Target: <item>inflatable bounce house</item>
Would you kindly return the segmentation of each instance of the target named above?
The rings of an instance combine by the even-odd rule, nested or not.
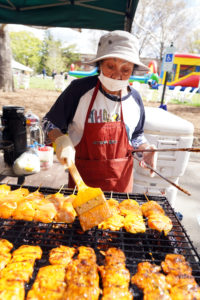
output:
[[[171,90],[176,86],[182,86],[182,91],[186,87],[197,88],[200,83],[200,55],[192,54],[175,54],[174,57],[173,68],[168,79],[167,84]],[[166,74],[163,70],[163,64],[161,67],[160,77],[158,74],[157,62],[153,60],[148,64],[149,72],[144,74],[143,76],[132,75],[129,80],[131,85],[134,81],[138,81],[141,83],[147,83],[153,88],[157,89],[159,85],[164,84]],[[72,67],[68,74],[76,78],[80,78],[88,76],[93,76],[98,74],[98,69],[96,68],[88,72],[80,71],[76,71]]]
[[[199,86],[200,80],[200,55],[192,54],[175,54],[173,64],[173,68],[168,79],[167,84],[168,85],[170,89],[172,89],[176,86],[182,86],[183,88],[188,87],[196,88]],[[167,72],[164,72],[162,66],[161,69],[159,84],[164,84],[166,73]]]
[[[138,76],[134,75],[130,76],[130,77],[129,81],[131,85],[133,81],[138,81],[141,83],[147,83],[150,81],[154,83],[155,81],[155,84],[159,82],[158,70],[157,66],[157,62],[152,60],[149,64],[148,66],[149,68],[149,72],[144,74],[143,76]],[[98,70],[99,69],[95,68],[92,70],[87,72],[85,71],[76,71],[72,65],[68,74],[68,75],[72,76],[76,78],[80,78],[89,76],[93,76],[98,74]]]

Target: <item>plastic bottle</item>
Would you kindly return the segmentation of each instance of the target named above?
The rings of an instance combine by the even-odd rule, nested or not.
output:
[[[44,139],[43,136],[43,132],[41,127],[39,123],[40,122],[32,122],[32,124],[29,129],[30,135],[30,145],[34,145],[32,144],[36,143],[40,145],[43,144]]]
[[[39,133],[37,133],[37,128],[34,127],[36,126],[34,125],[39,124],[39,117],[30,110],[26,113],[25,117],[26,117],[27,136],[27,143],[29,146],[34,143],[34,141],[38,142],[38,144],[40,139],[39,137]],[[32,137],[31,139],[31,134],[30,130],[32,130]],[[37,136],[38,134],[38,138]]]

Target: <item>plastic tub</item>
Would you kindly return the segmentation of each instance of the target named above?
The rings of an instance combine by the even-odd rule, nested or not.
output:
[[[45,147],[38,147],[38,153],[40,160],[40,168],[44,170],[47,169],[51,168],[53,164],[53,157],[54,151],[53,147],[47,146],[43,146]]]

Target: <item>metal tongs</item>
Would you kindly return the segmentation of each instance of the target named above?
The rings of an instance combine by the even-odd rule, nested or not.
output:
[[[200,152],[200,148],[198,147],[190,147],[186,148],[163,148],[157,149],[159,148],[151,149],[134,149],[132,152],[133,154],[137,152],[161,152],[176,151],[181,151],[196,152]]]
[[[137,152],[147,152],[164,151],[183,151],[196,152],[200,152],[200,148],[170,148],[166,149],[162,148],[164,149],[144,149],[142,150],[138,149],[134,149],[133,154]],[[186,194],[190,196],[191,194],[186,190],[181,187],[172,181],[165,177],[156,170],[149,165],[150,164],[145,163],[146,167],[151,170],[156,174],[169,183],[174,186],[181,191]],[[140,162],[141,160],[136,156],[134,156],[135,159]]]

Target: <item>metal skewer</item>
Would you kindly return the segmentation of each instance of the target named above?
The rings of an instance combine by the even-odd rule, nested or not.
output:
[[[141,152],[159,152],[157,151],[161,152],[174,151],[181,151],[196,152],[200,152],[200,148],[195,148],[191,147],[193,148],[165,148],[161,149],[163,148],[159,149],[158,148],[152,149],[134,149],[132,153]]]
[[[186,190],[181,187],[170,180],[162,175],[148,164],[146,163],[145,162],[146,167],[151,170],[163,179],[174,186],[181,191],[190,196],[191,194]],[[141,160],[135,156],[134,155],[134,159],[135,159],[140,162]]]

